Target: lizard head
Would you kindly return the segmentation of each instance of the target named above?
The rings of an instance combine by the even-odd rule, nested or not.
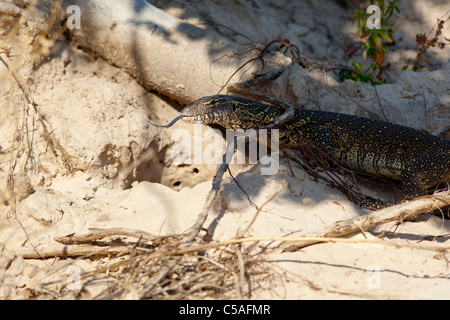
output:
[[[270,123],[284,111],[280,108],[236,96],[220,95],[209,96],[204,97],[190,104],[184,108],[179,116],[174,119],[167,125],[158,125],[151,123],[157,127],[163,127],[167,128],[171,126],[181,119],[187,122],[199,122],[205,124],[216,124],[220,125],[226,129],[241,129],[246,130],[252,128],[259,128]]]
[[[277,115],[268,111],[274,107],[240,97],[224,95],[216,95],[202,98],[190,104],[183,109],[181,113],[183,121],[192,122],[200,122],[204,124],[218,124],[227,129],[247,129],[260,127],[272,121]]]

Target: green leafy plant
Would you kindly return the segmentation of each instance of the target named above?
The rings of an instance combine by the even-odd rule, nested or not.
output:
[[[371,81],[374,83],[383,83],[387,81],[382,74],[391,67],[389,63],[384,64],[385,60],[385,55],[388,51],[388,47],[386,43],[392,43],[392,36],[395,28],[393,24],[390,20],[394,12],[401,13],[396,4],[397,0],[392,0],[386,5],[384,0],[371,0],[369,4],[378,6],[380,10],[380,28],[368,28],[367,21],[372,14],[364,11],[356,10],[352,23],[357,23],[360,37],[362,43],[361,46],[364,49],[363,56],[364,61],[371,60],[373,61],[366,71],[361,62],[354,62],[352,65],[354,70],[341,70],[339,76],[341,82],[347,79],[352,79],[356,81],[362,81],[366,82]],[[346,45],[346,56],[347,62],[358,50],[348,49]]]

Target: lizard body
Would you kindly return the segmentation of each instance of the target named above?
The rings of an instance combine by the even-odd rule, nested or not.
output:
[[[432,135],[412,128],[383,121],[339,113],[302,109],[295,109],[294,116],[289,120],[279,126],[280,132],[280,147],[289,148],[298,148],[300,142],[296,137],[300,136],[309,140],[339,163],[357,171],[380,177],[401,181],[403,194],[408,198],[413,198],[426,194],[426,189],[440,183],[450,181],[450,141]],[[200,121],[205,124],[217,123],[227,129],[241,129],[262,128],[272,123],[278,117],[284,113],[284,109],[280,107],[266,104],[235,96],[217,95],[202,98],[188,105],[181,113],[183,120],[191,122]]]

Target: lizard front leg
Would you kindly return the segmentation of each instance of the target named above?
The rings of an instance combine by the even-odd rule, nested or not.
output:
[[[402,185],[402,189],[405,197],[410,199],[421,196],[426,194],[426,189],[440,183],[450,181],[450,153],[442,152],[435,153],[427,154],[413,159],[408,162],[403,170],[401,175]]]

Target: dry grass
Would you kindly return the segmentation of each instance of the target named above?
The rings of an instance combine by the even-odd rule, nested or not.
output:
[[[256,244],[244,245],[239,243],[217,244],[212,248],[204,248],[198,245],[191,247],[182,247],[182,235],[151,238],[144,238],[141,233],[136,232],[137,241],[121,239],[117,236],[111,241],[104,241],[100,247],[98,240],[87,244],[82,235],[77,238],[85,248],[90,248],[91,253],[78,257],[74,262],[80,259],[90,259],[99,261],[105,259],[106,265],[80,275],[81,287],[75,293],[68,289],[69,280],[65,272],[67,266],[52,272],[61,276],[60,280],[51,282],[43,283],[41,292],[34,292],[36,297],[43,296],[56,299],[71,297],[78,298],[86,298],[85,293],[93,286],[103,283],[102,290],[90,298],[97,299],[125,299],[129,298],[146,299],[195,299],[212,298],[216,299],[245,298],[251,298],[253,291],[258,289],[261,282],[255,279],[267,281],[269,277],[276,279],[276,272],[272,270],[264,263],[262,250]],[[105,230],[96,230],[101,238]],[[124,234],[116,228],[109,236],[113,233]],[[105,248],[115,248],[114,252],[105,251]],[[86,238],[93,234],[92,229]],[[80,246],[76,243],[72,243],[73,246]],[[133,231],[128,231],[129,237]],[[106,254],[106,258],[101,258]]]
[[[7,165],[8,173],[6,195],[2,200],[5,204],[11,204],[14,211],[17,201],[27,196],[30,191],[29,185],[24,188],[23,180],[27,180],[29,172],[39,172],[42,168],[40,162],[41,155],[36,150],[37,144],[43,142],[46,146],[46,153],[53,155],[55,162],[60,164],[68,172],[74,170],[71,157],[53,133],[53,129],[46,119],[46,115],[41,111],[39,106],[32,97],[28,85],[33,82],[33,71],[58,48],[58,40],[63,38],[63,34],[66,29],[62,21],[64,14],[61,10],[62,0],[54,1],[43,1],[32,0],[24,1],[22,7],[7,2],[1,3],[0,10],[7,18],[2,19],[2,29],[7,31],[0,39],[0,63],[4,65],[8,71],[1,73],[0,77],[9,77],[10,89],[5,104],[5,117],[14,113],[14,133],[10,140],[11,144],[1,155],[1,163]],[[45,19],[46,23],[42,24],[39,19]]]

